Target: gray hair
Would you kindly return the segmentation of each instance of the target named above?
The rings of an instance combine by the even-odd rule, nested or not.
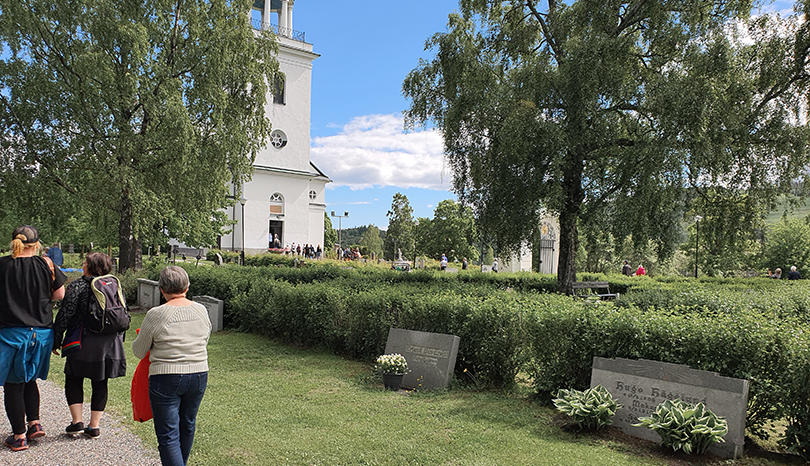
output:
[[[797,269],[797,267],[795,266],[791,266],[791,271],[796,271]]]
[[[160,289],[165,293],[171,295],[181,293],[186,290],[189,286],[190,281],[187,272],[182,267],[176,266],[168,266],[161,271],[158,284]]]

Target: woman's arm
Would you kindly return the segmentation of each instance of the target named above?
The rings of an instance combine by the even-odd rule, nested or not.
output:
[[[150,350],[152,345],[153,337],[153,333],[155,329],[155,313],[151,310],[147,312],[135,339],[132,344],[132,350],[134,355],[139,359],[143,359]]]
[[[52,292],[51,299],[52,301],[56,301],[61,300],[65,297],[66,290],[64,285]]]

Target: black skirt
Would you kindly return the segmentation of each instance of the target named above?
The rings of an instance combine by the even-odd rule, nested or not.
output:
[[[126,357],[123,346],[123,334],[98,334],[85,329],[82,335],[81,348],[78,352],[66,357],[64,372],[68,375],[78,376],[97,381],[125,376],[126,372]]]

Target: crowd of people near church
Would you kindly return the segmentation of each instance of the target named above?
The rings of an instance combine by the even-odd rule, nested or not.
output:
[[[293,242],[289,245],[282,247],[282,243],[278,234],[275,234],[270,244],[269,249],[295,256],[299,256],[305,259],[321,259],[323,255],[323,251],[320,244],[316,247],[311,244],[297,244]]]

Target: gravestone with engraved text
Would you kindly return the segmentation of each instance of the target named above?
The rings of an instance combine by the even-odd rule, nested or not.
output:
[[[161,295],[157,281],[140,278],[137,278],[138,288],[137,302],[138,306],[147,309],[160,305]]]
[[[411,372],[405,375],[402,382],[402,386],[410,388],[425,389],[434,389],[447,388],[453,375],[460,340],[459,336],[392,328],[390,330],[385,350],[385,354],[398,353],[404,356]]]
[[[646,427],[633,427],[639,417],[649,416],[663,401],[679,399],[690,404],[701,402],[710,410],[727,421],[728,430],[723,443],[715,443],[709,451],[721,457],[738,458],[743,452],[745,423],[749,384],[747,380],[720,376],[716,373],[698,370],[682,365],[648,360],[612,359],[594,357],[591,382],[591,387],[603,385],[622,406],[613,418],[613,425],[629,435],[659,442],[658,434]]]

